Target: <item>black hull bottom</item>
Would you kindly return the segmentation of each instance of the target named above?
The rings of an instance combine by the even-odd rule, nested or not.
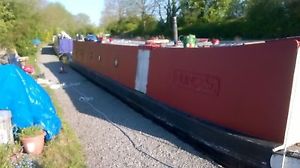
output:
[[[212,159],[225,167],[260,167],[270,167],[270,160],[272,153],[272,149],[278,144],[249,137],[217,126],[208,122],[193,118],[187,114],[167,106],[152,99],[144,94],[128,88],[102,75],[88,69],[76,63],[72,63],[71,66],[77,71],[96,84],[100,86],[119,98],[140,113],[156,122],[196,148],[208,155]]]

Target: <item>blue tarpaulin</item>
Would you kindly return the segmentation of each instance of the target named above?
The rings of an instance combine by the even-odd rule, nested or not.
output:
[[[32,40],[32,44],[36,46],[37,46],[41,44],[41,40],[37,38],[36,38]]]
[[[2,65],[0,68],[0,109],[10,110],[12,113],[12,124],[19,128],[23,128],[28,127],[34,125],[41,125],[47,133],[46,140],[50,140],[56,135],[60,132],[61,126],[61,122],[56,113],[55,109],[49,96],[45,90],[30,76],[17,66],[13,65]]]

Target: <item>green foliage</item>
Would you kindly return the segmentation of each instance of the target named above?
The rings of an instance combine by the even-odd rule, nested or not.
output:
[[[231,0],[231,1],[228,8],[227,14],[226,14],[228,19],[234,19],[244,17],[246,15],[247,1],[248,0]]]
[[[11,5],[6,1],[0,1],[0,47],[11,47],[13,44],[8,40],[9,36],[9,32],[11,28],[12,30],[15,20],[15,16],[11,8]]]
[[[203,21],[204,14],[205,8],[203,2],[198,2],[195,0],[188,1],[182,0],[181,1],[181,9],[180,16],[178,19],[180,24],[183,25],[190,26],[198,21]]]
[[[286,2],[286,9],[288,14],[288,21],[285,22],[285,23],[287,27],[285,31],[289,34],[287,35],[294,36],[299,35],[300,25],[300,6],[300,1],[298,0],[290,0]]]
[[[138,29],[140,21],[141,20],[137,17],[129,17],[122,19],[118,21],[112,22],[107,26],[107,31],[108,31],[115,35],[124,36],[128,36],[132,35],[134,31]]]
[[[0,47],[6,47],[14,49],[14,47],[21,56],[33,56],[36,52],[36,48],[32,44],[32,40],[36,38],[40,39],[44,42],[52,42],[52,35],[63,30],[73,35],[81,31],[81,32],[96,31],[95,26],[91,24],[88,16],[84,14],[79,14],[75,16],[69,13],[61,4],[57,3],[49,3],[43,0],[0,0]]]
[[[214,22],[219,22],[226,18],[232,0],[194,0],[186,1],[182,0],[180,6],[183,19],[183,21],[187,19],[188,23],[194,22],[192,23],[194,23],[198,21],[209,23]]]
[[[208,21],[206,22],[220,22],[224,20],[227,16],[226,14],[228,13],[229,5],[231,1],[232,0],[211,0],[210,3],[207,3],[205,12],[204,19]]]
[[[29,39],[18,39],[15,44],[16,50],[17,50],[19,55],[24,56],[31,56],[37,52],[37,48],[35,48]]]
[[[144,18],[136,17],[137,16],[127,17],[122,19],[118,21],[112,22],[110,22],[106,28],[106,31],[118,36],[123,37],[143,36],[152,35],[156,33],[158,23],[154,17],[149,15],[146,15],[142,17]]]
[[[0,145],[0,168],[11,168],[13,167],[11,163],[10,158],[14,153],[16,151],[20,149],[21,147],[17,145]]]
[[[68,167],[77,168],[82,168],[86,167],[84,161],[84,157],[81,146],[79,143],[77,138],[73,132],[72,132],[70,127],[65,124],[67,123],[63,123],[64,128],[56,139],[47,143],[46,142],[45,149],[43,152],[42,158],[40,160],[41,165],[46,168],[53,168],[57,167],[62,168],[70,168]]]
[[[33,137],[41,134],[42,132],[43,134],[43,130],[41,126],[37,125],[33,125],[33,126],[28,127],[21,129],[21,130],[18,136],[21,138],[29,137]]]
[[[139,20],[137,29],[136,29],[132,31],[133,35],[138,36],[144,36],[151,35],[155,34],[155,32],[157,29],[158,23],[153,16],[147,15],[146,15],[141,19]]]
[[[123,15],[121,19],[119,18],[108,26],[104,27],[108,30],[111,30],[113,35],[130,34],[140,36],[145,36],[157,34],[163,34],[166,36],[172,36],[172,17],[177,15],[178,21],[179,34],[195,34],[199,37],[206,37],[233,38],[237,36],[245,38],[274,38],[299,35],[300,24],[299,19],[300,21],[300,0],[187,0],[163,0],[154,2],[158,5],[152,5],[153,10],[146,11],[146,14],[156,19],[149,24],[143,24],[146,18],[142,17],[139,19],[128,19],[134,17],[143,16],[143,12],[139,14],[131,15]],[[139,5],[134,7],[135,3],[125,3],[126,5],[122,8],[139,9]],[[109,11],[111,15],[116,16],[118,11]],[[155,14],[148,11],[159,11]],[[148,25],[152,25],[150,29],[146,29]],[[107,14],[105,17],[109,18]]]

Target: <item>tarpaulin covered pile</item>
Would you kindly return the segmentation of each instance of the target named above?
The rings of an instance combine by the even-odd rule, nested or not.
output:
[[[23,128],[28,127],[34,125],[41,125],[47,133],[46,140],[50,140],[56,135],[60,132],[61,126],[61,122],[56,113],[55,109],[49,96],[45,90],[41,86],[37,84],[35,80],[21,69],[14,65],[0,65],[0,109],[6,109],[12,111],[12,122],[16,127]]]

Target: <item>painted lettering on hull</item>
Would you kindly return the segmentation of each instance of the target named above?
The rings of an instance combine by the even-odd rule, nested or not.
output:
[[[193,73],[181,70],[175,70],[174,73],[173,77],[173,81],[175,85],[181,87],[194,90],[194,91],[199,92],[205,94],[211,95],[218,96],[220,91],[220,79],[216,76],[211,75],[207,74]]]

